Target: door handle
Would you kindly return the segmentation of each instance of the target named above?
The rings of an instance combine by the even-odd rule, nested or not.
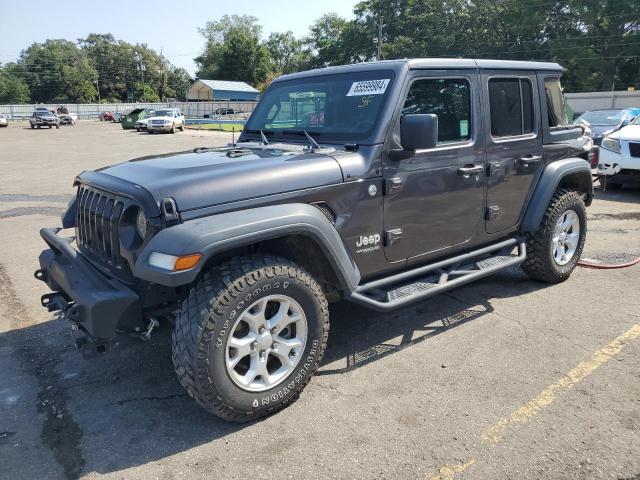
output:
[[[527,168],[530,164],[534,164],[538,163],[542,160],[542,156],[538,156],[531,155],[520,158],[520,164],[525,168]]]
[[[475,165],[471,164],[460,168],[458,170],[458,175],[465,177],[463,178],[468,178],[472,175],[477,175],[483,172],[484,172],[484,166],[480,165]]]

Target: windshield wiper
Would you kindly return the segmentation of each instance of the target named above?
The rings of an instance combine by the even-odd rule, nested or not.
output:
[[[316,151],[321,149],[320,145],[316,142],[314,138],[305,130],[296,130],[292,131],[283,131],[283,134],[300,135],[304,135],[307,139],[310,145],[311,150]],[[312,132],[312,134],[319,136],[321,132]]]

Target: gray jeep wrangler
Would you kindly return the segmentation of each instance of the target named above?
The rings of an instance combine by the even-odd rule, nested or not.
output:
[[[588,161],[591,141],[567,121],[560,81],[562,69],[558,64],[458,59],[416,59],[349,65],[281,76],[265,92],[236,143],[223,148],[200,148],[187,152],[141,158],[95,171],[85,171],[76,178],[77,195],[63,216],[63,228],[75,228],[75,238],[61,238],[59,228],[40,231],[49,248],[40,254],[41,269],[34,274],[54,291],[42,297],[43,306],[62,313],[71,323],[83,350],[104,352],[120,333],[150,332],[161,321],[172,326],[173,361],[179,380],[191,397],[207,410],[228,420],[248,421],[279,410],[297,398],[318,367],[326,345],[329,328],[328,303],[342,299],[381,311],[393,310],[518,264],[533,279],[556,284],[569,278],[582,252],[587,227],[585,208],[592,201],[593,191]]]

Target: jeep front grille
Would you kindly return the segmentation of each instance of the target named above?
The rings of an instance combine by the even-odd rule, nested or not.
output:
[[[124,204],[123,200],[112,194],[82,184],[78,189],[77,198],[76,237],[79,248],[87,250],[97,257],[109,263],[118,263],[120,259],[120,245],[118,233],[118,227]]]

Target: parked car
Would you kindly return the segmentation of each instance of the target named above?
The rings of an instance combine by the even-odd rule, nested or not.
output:
[[[184,131],[185,118],[181,111],[175,108],[158,110],[157,110],[152,117],[147,118],[147,131],[151,134],[158,132],[168,132],[175,133],[177,129]]]
[[[148,130],[147,129],[148,119],[150,117],[146,117],[148,118],[139,119],[135,122],[135,129],[139,132]]]
[[[320,365],[327,344],[331,303],[343,300],[386,313],[518,265],[530,278],[554,285],[567,280],[578,264],[587,236],[587,212],[594,194],[590,166],[586,159],[593,143],[567,121],[560,79],[564,69],[555,63],[437,58],[364,63],[280,76],[264,93],[235,145],[141,158],[94,171],[84,171],[75,178],[76,196],[62,217],[62,228],[75,228],[75,236],[63,239],[60,228],[43,228],[40,233],[49,248],[41,253],[35,275],[53,290],[41,298],[41,304],[71,321],[77,344],[88,356],[106,351],[119,334],[149,337],[161,321],[172,329],[172,359],[180,384],[207,411],[232,421],[249,421],[278,411],[296,400]],[[314,119],[304,113],[318,112]]]
[[[123,116],[121,124],[123,129],[136,129],[139,131],[143,128],[141,123],[138,127],[136,124],[137,121],[142,120],[153,115],[154,110],[146,108],[138,108],[133,110],[129,113]],[[146,123],[143,127],[146,128]]]
[[[595,145],[600,145],[603,138],[612,133],[627,125],[640,115],[640,109],[629,108],[621,110],[595,110],[586,112],[579,116],[574,122],[575,125],[581,124],[585,124],[590,128]]]
[[[219,115],[232,115],[236,113],[236,111],[232,108],[220,108],[216,110],[215,109],[214,114]]]
[[[121,112],[118,111],[113,113],[112,120],[115,123],[120,123],[122,120],[122,112]]]
[[[51,128],[54,126],[59,129],[60,125],[58,117],[50,111],[46,109],[37,109],[30,118],[30,125],[32,129],[36,128],[46,127]]]
[[[78,118],[77,114],[69,111],[68,107],[62,105],[57,108],[55,113],[59,120],[61,125],[73,125],[77,122]]]
[[[627,185],[640,186],[640,115],[628,125],[604,138],[602,141],[599,153],[599,163],[605,165],[616,166],[615,170],[617,173],[607,178],[607,188],[619,188],[623,185]]]
[[[0,127],[8,127],[8,121],[7,117],[3,114],[0,114]]]
[[[109,111],[107,112],[101,112],[99,116],[99,120],[102,121],[113,121],[114,115],[114,113]]]

